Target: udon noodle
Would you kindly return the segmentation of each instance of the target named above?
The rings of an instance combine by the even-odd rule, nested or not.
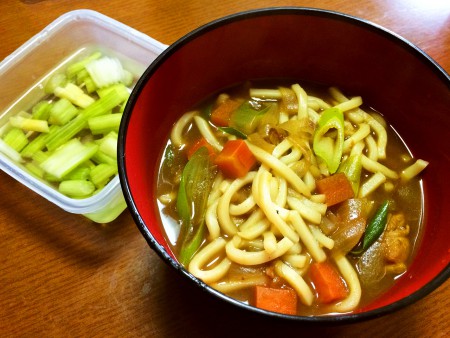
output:
[[[418,176],[428,162],[396,156],[398,164],[391,166],[389,160],[388,125],[381,115],[371,110],[363,109],[363,100],[360,96],[348,98],[337,88],[330,88],[327,94],[320,97],[309,93],[297,83],[289,87],[266,89],[249,88],[247,97],[243,100],[239,94],[220,94],[206,109],[187,112],[176,123],[171,132],[168,146],[175,155],[183,158],[176,164],[167,164],[167,150],[164,160],[170,174],[161,174],[160,181],[160,201],[163,213],[180,220],[177,204],[187,152],[196,139],[203,138],[211,152],[207,156],[212,163],[210,186],[196,186],[209,190],[201,212],[199,225],[204,227],[201,240],[185,264],[190,273],[221,292],[235,296],[255,305],[252,291],[243,296],[241,292],[252,290],[257,286],[294,290],[299,302],[296,306],[296,314],[317,314],[352,312],[360,306],[365,284],[373,283],[372,279],[363,275],[369,249],[357,257],[349,251],[361,242],[370,220],[383,199],[389,200],[390,208],[388,218],[395,214],[405,215],[401,202],[396,202],[395,191],[402,186],[418,182]],[[329,205],[326,194],[318,191],[318,181],[341,172],[348,174],[343,168],[350,158],[358,158],[361,167],[353,189],[353,196],[335,205]],[[233,177],[221,171],[212,158],[223,150],[228,141],[242,139],[256,162],[244,175]],[[403,221],[401,228],[404,232],[387,245],[389,223],[375,242],[379,246],[401,251],[402,259],[387,259],[384,253],[382,264],[376,263],[382,277],[393,270],[398,274],[404,272],[411,255],[411,238],[408,224]],[[318,300],[319,287],[308,273],[312,264],[324,262],[331,265],[337,272],[346,289],[345,297],[320,304]],[[215,125],[211,120],[211,109],[230,99],[253,104],[250,108],[257,112],[256,117],[240,129],[234,125],[224,127]],[[358,205],[358,212],[364,215],[363,229],[353,238],[352,230],[339,230],[339,205],[349,204],[350,214],[356,212],[351,205]],[[326,111],[339,112],[343,117],[342,130],[334,123],[318,137],[322,117]],[[315,148],[316,141],[331,149],[331,154],[319,156]],[[406,222],[412,224],[411,218],[415,218],[417,229],[419,216],[406,217]],[[178,238],[175,251],[179,254],[182,239]],[[389,233],[397,235],[400,230],[396,228]],[[343,244],[350,239],[354,245]],[[285,311],[269,308],[272,311]],[[183,227],[183,221],[177,221]]]

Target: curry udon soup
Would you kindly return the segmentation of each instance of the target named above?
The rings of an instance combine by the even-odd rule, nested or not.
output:
[[[162,160],[158,181],[158,202],[166,235],[178,260],[195,276],[221,292],[256,307],[289,315],[321,315],[356,311],[389,288],[408,267],[419,235],[422,208],[421,187],[418,175],[426,166],[428,162],[412,158],[407,148],[379,113],[363,106],[361,97],[348,98],[337,88],[322,89],[310,87],[306,90],[298,84],[267,87],[246,84],[216,95],[181,117],[173,126]]]

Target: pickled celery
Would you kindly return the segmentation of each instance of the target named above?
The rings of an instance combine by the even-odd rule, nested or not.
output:
[[[1,127],[0,140],[0,151],[14,161],[23,164],[30,174],[44,180],[66,196],[73,198],[85,198],[95,194],[117,175],[117,145],[118,133],[123,111],[131,91],[130,87],[135,79],[129,71],[123,68],[118,59],[103,55],[99,52],[94,52],[85,58],[69,65],[63,72],[53,74],[42,87],[43,93],[42,98],[26,111],[22,111],[10,117],[7,123]]]

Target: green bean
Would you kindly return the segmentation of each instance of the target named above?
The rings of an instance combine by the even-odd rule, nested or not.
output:
[[[384,231],[387,223],[387,219],[389,206],[389,204],[387,200],[382,203],[382,204],[377,210],[374,216],[369,223],[366,229],[362,243],[356,248],[349,252],[353,255],[360,255],[370,247],[371,245],[377,241]]]

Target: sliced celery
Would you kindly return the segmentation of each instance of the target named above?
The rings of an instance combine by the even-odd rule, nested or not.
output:
[[[85,180],[89,179],[91,169],[87,166],[80,166],[71,171],[66,177],[63,178],[66,180]]]
[[[90,169],[94,168],[96,165],[97,164],[93,162],[93,158],[91,158],[91,159],[82,164],[82,166],[88,167]]]
[[[100,88],[104,87],[109,86],[116,83],[123,83],[128,80],[128,76],[125,72],[120,61],[116,58],[105,56],[101,58],[90,62],[85,67],[95,84]]]
[[[117,159],[117,148],[118,134],[115,132],[110,132],[104,137],[100,140],[100,143],[99,150],[103,152],[109,156],[115,159]]]
[[[44,100],[39,102],[32,107],[32,118],[35,119],[42,120],[46,120],[49,118],[50,114],[50,110],[52,107],[52,103]]]
[[[49,129],[49,133],[42,133],[29,142],[28,145],[23,148],[21,152],[21,155],[26,158],[32,158],[35,153],[44,149],[48,138],[51,133],[55,132],[61,127],[56,125],[52,125]]]
[[[2,139],[0,137],[0,152],[1,152],[14,161],[18,162],[22,162],[22,158],[19,152],[14,149],[9,145]]]
[[[44,172],[44,177],[42,178],[48,182],[53,183],[57,183],[61,182],[62,179],[58,177],[57,177],[54,175]]]
[[[99,164],[95,167],[91,169],[90,176],[91,180],[97,188],[101,188],[102,187],[118,172],[117,165],[113,165],[101,163],[102,164]]]
[[[43,162],[40,165],[46,172],[59,178],[63,177],[78,166],[92,157],[98,149],[98,145],[93,143],[87,144],[83,144],[77,139],[75,138],[62,145],[57,149]]]
[[[56,87],[54,93],[56,97],[68,99],[71,103],[82,108],[85,108],[95,102],[94,98],[84,93],[82,89],[76,85],[72,83],[67,83],[65,87]]]
[[[117,163],[117,162],[116,158],[114,158],[106,154],[102,151],[98,150],[94,155],[92,158],[92,161],[98,164],[102,163],[107,164],[113,165]]]
[[[85,180],[65,180],[60,183],[58,188],[60,192],[70,197],[77,198],[84,198],[90,196],[95,191],[95,187],[93,183],[89,181]]]
[[[111,91],[88,107],[80,112],[76,117],[64,126],[48,139],[47,144],[47,149],[53,150],[65,143],[72,138],[86,126],[88,119],[97,116],[107,113],[115,107],[119,105],[128,98],[128,89],[124,86],[120,86]]]
[[[12,127],[8,121],[7,123],[3,124],[0,128],[0,137],[3,137]]]
[[[12,127],[3,137],[3,139],[5,143],[18,152],[20,152],[28,143],[29,142],[27,137],[25,133],[22,129],[16,127]]]
[[[50,155],[48,152],[40,151],[36,151],[32,156],[32,160],[39,164],[47,160]]]
[[[25,164],[25,166],[30,173],[35,176],[40,178],[44,178],[45,171],[37,164],[33,162],[29,162]]]
[[[95,84],[91,77],[86,77],[83,82],[85,86],[87,92],[90,94],[94,93],[98,88]]]
[[[97,91],[96,91],[99,97],[102,98],[111,92],[111,91],[118,90],[122,92],[127,87],[122,83],[118,83],[110,86],[97,89]],[[128,93],[128,90],[127,91]]]
[[[59,86],[64,86],[68,81],[66,75],[62,73],[58,73],[51,76],[47,81],[44,86],[44,92],[47,94],[53,94],[55,88]]]
[[[76,82],[78,86],[81,86],[84,82],[87,77],[89,77],[89,74],[86,69],[83,69],[77,73],[76,78]]]
[[[57,148],[61,145],[67,142],[71,139],[83,129],[86,124],[86,120],[83,116],[79,115],[75,117],[75,118],[55,132],[50,134],[47,140],[46,146],[49,151],[53,150]]]
[[[102,134],[107,134],[112,131],[118,132],[123,114],[119,113],[112,114],[104,115],[91,118],[88,121],[88,125],[93,135],[97,135]]]
[[[133,84],[134,79],[133,74],[123,68],[118,59],[106,58],[101,63],[93,62],[103,56],[100,52],[95,52],[84,59],[68,66],[63,73],[56,73],[49,77],[44,85],[44,90],[47,95],[28,110],[19,112],[0,128],[0,151],[15,161],[22,162],[29,173],[50,183],[65,195],[76,198],[82,198],[94,194],[117,174],[117,136],[124,108],[130,93],[128,86]],[[88,64],[94,65],[94,71],[97,84],[87,68]]]
[[[95,52],[80,61],[79,61],[68,66],[66,70],[66,73],[67,77],[71,78],[77,75],[77,73],[83,70],[87,64],[94,60],[98,59],[103,55],[99,52]]]
[[[62,98],[54,103],[50,111],[49,123],[59,125],[65,125],[71,120],[78,114],[78,110],[67,98]]]
[[[25,131],[34,131],[42,133],[46,133],[49,131],[49,127],[47,122],[46,120],[42,120],[29,118],[25,118],[21,116],[11,116],[9,119],[10,124],[14,127],[20,128],[21,129]]]

